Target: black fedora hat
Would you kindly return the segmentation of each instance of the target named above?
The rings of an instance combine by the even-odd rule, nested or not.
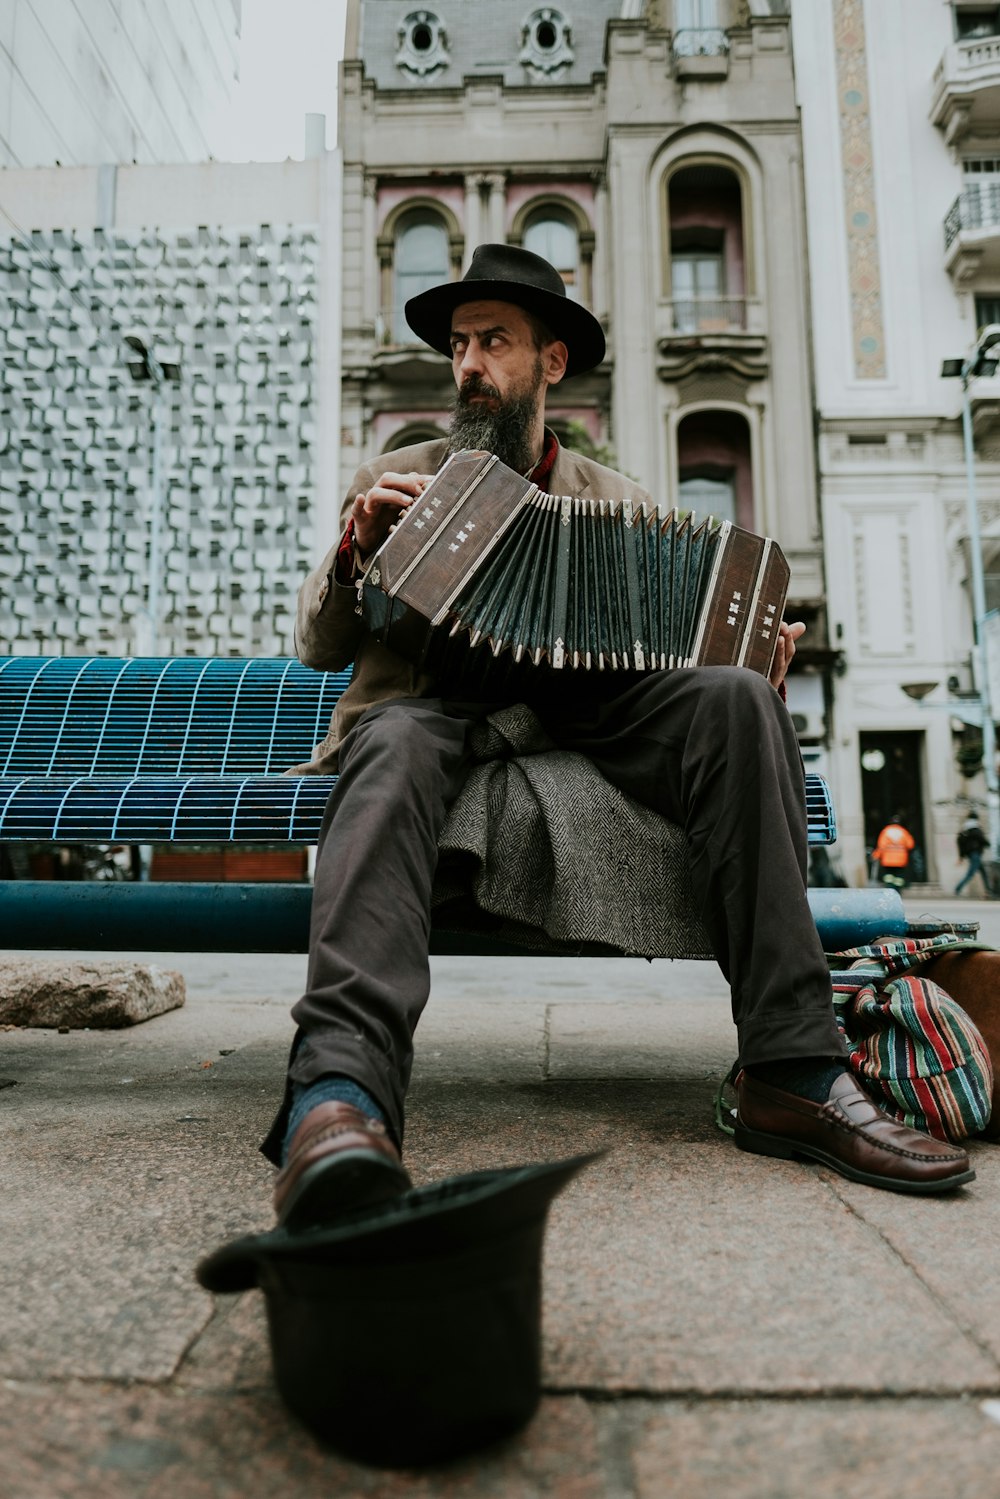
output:
[[[542,1240],[550,1201],[595,1154],[562,1161],[468,1174],[408,1192],[387,1205],[334,1227],[296,1232],[283,1228],[233,1241],[202,1261],[195,1272],[200,1283],[211,1292],[237,1292],[258,1285],[265,1293],[275,1382],[287,1405],[317,1439],[351,1458],[382,1466],[408,1466],[443,1461],[515,1432],[532,1417],[540,1397]]]
[[[509,245],[487,244],[478,247],[462,280],[449,282],[422,292],[405,303],[405,317],[410,328],[433,349],[450,357],[451,316],[455,308],[470,301],[499,300],[510,302],[538,316],[569,351],[566,378],[588,371],[600,363],[607,347],[600,323],[589,311],[568,297],[562,278],[550,263],[532,252]]]

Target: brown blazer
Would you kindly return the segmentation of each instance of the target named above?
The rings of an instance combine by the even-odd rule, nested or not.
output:
[[[362,714],[377,703],[391,699],[430,695],[433,679],[377,641],[369,633],[355,610],[357,589],[339,583],[333,574],[342,535],[307,579],[299,592],[295,636],[295,650],[301,662],[318,670],[341,670],[354,663],[352,681],[334,710],[329,735],[316,747],[312,761],[294,768],[296,773],[322,774],[336,771],[338,746]],[[650,501],[649,493],[631,479],[561,446],[546,486],[550,493],[580,497]],[[385,471],[434,474],[446,457],[447,443],[442,439],[403,448],[372,459],[358,470],[341,510],[344,525],[356,495],[367,491]]]

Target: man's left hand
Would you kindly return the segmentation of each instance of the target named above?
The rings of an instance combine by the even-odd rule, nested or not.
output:
[[[805,633],[806,625],[802,621],[790,624],[782,621],[780,625],[780,632],[769,677],[770,684],[777,689],[784,679],[795,653],[797,640]]]

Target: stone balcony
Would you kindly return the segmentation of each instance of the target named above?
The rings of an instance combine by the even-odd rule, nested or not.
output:
[[[967,187],[958,195],[944,221],[945,267],[957,288],[969,289],[982,278],[994,278],[1000,275],[1000,175],[993,181],[980,181],[973,187]]]
[[[1000,128],[1000,35],[953,43],[946,48],[934,73],[930,121],[942,130],[947,144],[955,149],[968,135],[995,135]]]
[[[656,344],[659,357],[657,367],[661,379],[676,380],[698,369],[730,367],[748,379],[764,378],[769,366],[767,339],[759,299],[744,297],[663,299],[658,303],[656,311]]]
[[[723,80],[728,76],[730,44],[726,31],[719,28],[688,29],[678,30],[673,36],[672,47],[675,75],[678,79]]]
[[[974,439],[977,445],[985,444],[994,449],[1000,430],[1000,376],[994,376],[970,381],[969,394]],[[980,453],[980,457],[986,456],[996,459],[996,451],[985,454]]]

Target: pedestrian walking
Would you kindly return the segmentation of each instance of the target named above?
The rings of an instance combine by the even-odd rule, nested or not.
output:
[[[982,860],[983,851],[989,847],[989,840],[979,823],[978,814],[972,809],[957,836],[957,847],[960,858],[967,861],[965,873],[955,888],[955,894],[959,895],[977,874],[981,878],[985,895],[991,894]]]

